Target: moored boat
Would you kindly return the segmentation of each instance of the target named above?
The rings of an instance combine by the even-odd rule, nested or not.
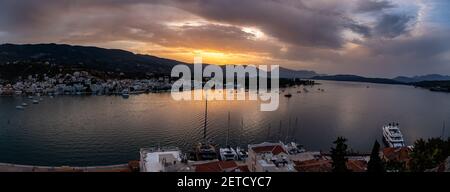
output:
[[[382,127],[383,133],[383,139],[387,147],[398,148],[404,147],[406,146],[404,141],[403,136],[400,130],[399,125],[398,123],[391,123]]]

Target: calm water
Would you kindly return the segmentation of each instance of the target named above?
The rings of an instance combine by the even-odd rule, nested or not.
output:
[[[104,165],[122,163],[138,158],[138,152],[141,147],[162,146],[177,146],[185,150],[191,149],[192,145],[202,139],[204,114],[204,101],[177,102],[172,99],[169,93],[132,96],[127,100],[114,96],[101,96],[79,97],[64,96],[51,99],[47,97],[38,105],[31,105],[23,111],[16,110],[15,106],[20,104],[26,99],[19,97],[0,97],[0,162],[39,165]],[[399,122],[409,145],[416,139],[441,136],[444,119],[450,126],[450,94],[434,92],[407,86],[336,82],[323,81],[321,85],[309,88],[310,92],[298,94],[296,89],[292,89],[293,97],[289,99],[281,96],[280,109],[274,112],[259,112],[259,101],[209,101],[208,137],[222,146],[226,141],[228,111],[231,115],[230,143],[234,145],[244,145],[266,141],[295,140],[312,150],[329,150],[332,142],[337,136],[344,136],[349,139],[349,144],[353,150],[365,152],[370,150],[374,141],[381,138],[381,125],[394,121]],[[325,92],[316,91],[320,86]],[[243,131],[241,125],[244,121]]]

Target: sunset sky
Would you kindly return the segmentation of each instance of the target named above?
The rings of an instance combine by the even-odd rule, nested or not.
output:
[[[278,64],[293,69],[315,70],[320,73],[335,74],[340,73],[384,77],[391,77],[399,75],[417,75],[435,73],[450,75],[450,0],[177,0],[72,0],[1,0],[0,5],[0,43],[61,43],[98,46],[108,48],[116,48],[180,60],[191,63],[195,54],[200,53],[204,58],[204,62],[216,64]]]

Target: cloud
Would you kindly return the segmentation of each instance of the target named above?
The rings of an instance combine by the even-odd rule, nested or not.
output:
[[[430,70],[448,70],[450,38],[444,34],[449,33],[450,25],[446,19],[440,19],[445,13],[437,14],[443,9],[431,9],[433,2],[443,0],[430,0],[425,9],[415,1],[399,0],[222,0],[133,0],[129,1],[115,0],[84,0],[72,1],[50,0],[2,0],[0,6],[0,43],[44,43],[49,42],[104,46],[110,48],[122,48],[135,51],[143,48],[151,54],[176,55],[195,50],[206,50],[250,58],[257,64],[277,63],[294,68],[314,69],[324,73],[350,73],[376,75],[385,75],[387,71],[394,73],[419,73]],[[422,22],[420,32],[417,34],[418,22]],[[429,21],[431,17],[434,25],[426,25]],[[426,11],[433,10],[433,14]]]
[[[380,20],[374,28],[375,33],[376,33],[380,36],[390,38],[394,38],[401,35],[406,34],[408,33],[411,28],[411,25],[414,25],[414,19],[416,18],[408,15],[398,14],[384,14],[381,18]]]
[[[385,9],[394,8],[395,6],[392,2],[384,0],[361,0],[363,1],[358,1],[356,5],[355,11],[361,13],[375,12],[379,12]]]

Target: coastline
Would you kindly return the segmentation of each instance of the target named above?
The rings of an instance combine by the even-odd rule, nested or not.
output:
[[[61,166],[42,166],[24,165],[5,163],[0,163],[0,172],[131,172],[135,171],[134,166],[139,164],[138,160],[137,162],[132,161],[127,164],[122,164],[102,166],[91,166],[83,167]]]

